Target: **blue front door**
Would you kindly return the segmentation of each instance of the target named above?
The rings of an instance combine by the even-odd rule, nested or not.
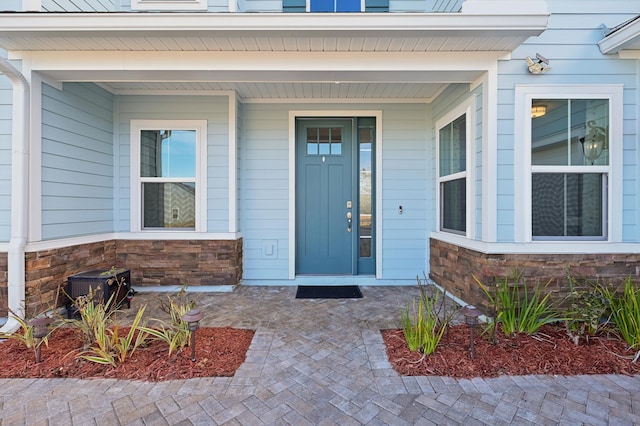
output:
[[[354,212],[357,212],[353,195],[354,181],[352,170],[353,128],[352,119],[299,119],[297,123],[296,186],[296,274],[351,274],[355,273],[354,262]]]

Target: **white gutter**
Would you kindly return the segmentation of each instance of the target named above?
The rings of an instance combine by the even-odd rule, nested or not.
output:
[[[12,147],[11,178],[11,232],[8,253],[8,307],[11,311],[8,320],[0,330],[0,332],[11,333],[17,330],[21,324],[11,315],[11,312],[23,319],[25,315],[25,248],[27,240],[28,183],[29,99],[29,83],[22,73],[10,64],[4,57],[0,56],[0,72],[7,76],[11,81],[13,86]]]

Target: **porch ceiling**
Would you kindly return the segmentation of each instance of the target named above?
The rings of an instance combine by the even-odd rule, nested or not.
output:
[[[279,99],[298,102],[326,100],[358,100],[362,102],[373,100],[377,102],[430,102],[447,87],[448,83],[376,83],[372,82],[362,83],[351,82],[321,83],[286,82],[271,83],[265,82],[108,82],[101,85],[111,92],[125,95],[139,93],[152,94],[156,92],[168,92],[179,93],[183,91],[192,92],[202,92],[234,90],[242,100],[257,102],[264,100],[272,102]]]
[[[328,14],[297,14],[281,13],[237,14],[111,13],[102,14],[72,13],[0,13],[0,48],[10,51],[187,51],[360,52],[431,52],[512,51],[529,37],[538,35],[546,29],[548,14],[538,10],[532,11],[497,13],[470,13]]]

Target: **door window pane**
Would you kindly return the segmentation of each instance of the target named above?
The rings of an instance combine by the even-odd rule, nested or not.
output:
[[[325,156],[332,155],[342,155],[342,128],[320,127],[322,128],[307,128],[307,155],[321,155]]]
[[[372,190],[372,159],[373,127],[361,127],[358,129],[359,149],[359,205],[360,213],[359,224],[360,238],[359,253],[360,257],[372,257]]]

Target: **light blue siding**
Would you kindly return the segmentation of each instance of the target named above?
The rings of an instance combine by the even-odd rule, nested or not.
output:
[[[113,124],[112,95],[94,84],[67,83],[61,91],[43,84],[42,90],[42,236],[44,240],[113,231]]]
[[[521,226],[519,219],[515,217],[515,191],[520,190],[514,187],[514,140],[514,84],[624,84],[624,107],[623,140],[625,164],[623,164],[623,240],[629,242],[639,241],[640,203],[637,195],[638,179],[638,116],[636,106],[638,99],[638,62],[631,60],[619,60],[616,55],[602,55],[596,43],[603,38],[601,24],[612,27],[637,15],[639,11],[637,2],[620,0],[607,2],[604,8],[602,2],[581,2],[578,10],[572,0],[549,0],[548,5],[551,12],[548,29],[538,37],[533,37],[513,51],[511,61],[499,61],[498,111],[500,115],[497,125],[498,130],[497,141],[499,163],[497,169],[497,240],[503,242],[514,242],[516,226]],[[525,58],[540,53],[550,60],[551,71],[543,75],[531,75],[526,70]]]
[[[12,139],[11,132],[12,114],[11,110],[12,106],[12,86],[8,78],[0,75],[0,242],[8,242],[10,238],[11,212],[11,179]]]
[[[42,10],[45,12],[103,12],[116,11],[115,0],[42,0]]]
[[[208,142],[207,175],[208,180],[207,203],[208,214],[207,221],[208,232],[227,232],[229,228],[229,190],[229,156],[228,97],[224,96],[117,96],[118,151],[119,155],[117,175],[118,183],[117,208],[119,215],[116,220],[116,231],[130,231],[130,123],[131,119],[202,120],[207,120],[207,138]]]
[[[427,208],[427,200],[431,195],[427,188],[427,176],[432,166],[427,164],[425,136],[429,127],[424,105],[418,104],[398,105],[318,105],[246,104],[243,108],[242,168],[241,201],[245,215],[241,224],[244,241],[244,279],[287,279],[288,273],[289,243],[289,110],[347,110],[382,110],[383,123],[382,128],[383,150],[382,159],[383,171],[382,201],[384,238],[383,253],[383,278],[388,279],[412,279],[426,270],[425,254],[426,236],[431,222]],[[276,243],[277,256],[264,256],[263,245]],[[398,205],[403,205],[404,215],[398,215]]]
[[[131,0],[42,0],[42,11],[47,12],[100,12],[131,11]],[[389,12],[436,12],[455,13],[460,11],[463,1],[462,0],[389,0]],[[283,0],[242,0],[237,2],[238,12],[283,12]],[[229,12],[228,0],[208,0],[207,13]],[[20,0],[11,0],[11,4],[4,7],[8,10],[21,10]]]
[[[208,0],[207,5],[207,12],[228,12],[229,9],[227,0]],[[119,0],[119,2],[116,0],[115,10],[120,11],[131,11],[131,0]],[[112,2],[115,0],[107,0]],[[177,8],[176,11],[180,11]]]

